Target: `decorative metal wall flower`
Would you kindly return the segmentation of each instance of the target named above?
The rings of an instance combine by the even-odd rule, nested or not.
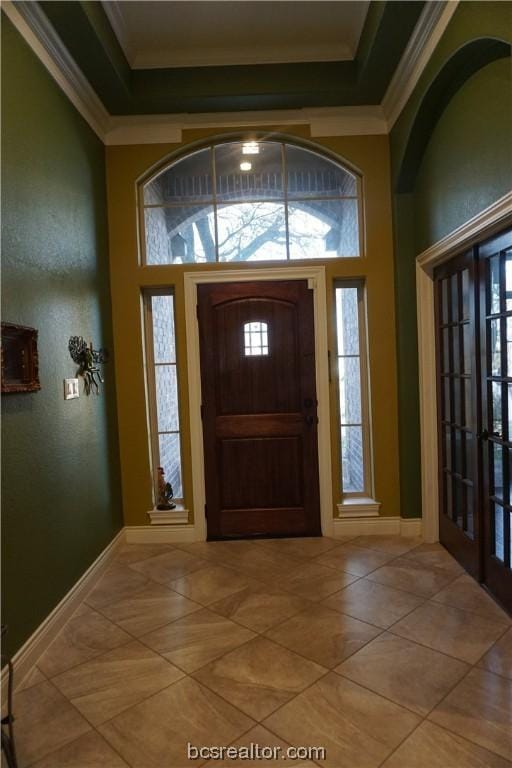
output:
[[[83,378],[84,382],[84,391],[87,396],[93,391],[99,395],[99,384],[105,382],[101,375],[99,365],[108,361],[109,354],[107,349],[102,348],[94,350],[90,341],[89,347],[83,337],[73,336],[70,337],[68,346],[70,354],[73,360],[79,367],[77,374]]]

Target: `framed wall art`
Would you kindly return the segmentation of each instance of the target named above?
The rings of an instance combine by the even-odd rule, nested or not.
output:
[[[14,393],[27,393],[41,390],[38,368],[38,354],[37,341],[38,333],[37,329],[5,322],[1,322],[1,394]]]

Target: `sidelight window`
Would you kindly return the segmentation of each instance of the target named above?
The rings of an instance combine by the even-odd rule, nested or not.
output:
[[[156,467],[163,466],[166,482],[171,483],[175,499],[183,499],[181,459],[180,425],[178,401],[178,386],[174,310],[174,297],[171,291],[158,292],[152,291],[145,295],[146,364],[148,389],[151,394],[148,401],[153,473],[155,494],[157,490]]]
[[[367,358],[365,323],[365,300],[363,283],[357,281],[343,281],[336,284],[335,292],[336,310],[338,386],[339,392],[339,432],[341,451],[340,484],[343,495],[364,496],[372,496],[368,385]]]
[[[362,242],[360,179],[355,173],[319,153],[283,142],[265,140],[221,143],[195,151],[152,176],[141,188],[140,201],[145,265],[158,265],[192,263],[262,261],[358,257],[362,255]]]

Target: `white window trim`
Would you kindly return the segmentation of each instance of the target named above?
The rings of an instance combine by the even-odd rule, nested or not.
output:
[[[148,287],[144,288],[142,293],[144,354],[145,379],[150,465],[152,481],[154,509],[147,513],[150,517],[152,525],[156,522],[165,523],[183,523],[188,519],[188,511],[184,509],[183,498],[172,499],[177,507],[172,510],[157,510],[158,485],[156,468],[160,465],[156,395],[156,386],[151,298],[155,296],[174,296],[174,291],[172,286],[158,288]],[[179,413],[179,426],[180,462],[183,488],[183,458],[181,438],[181,413]],[[178,410],[179,412],[180,384],[178,380]],[[176,348],[176,332],[175,334],[175,350]],[[175,315],[173,321],[175,328]],[[185,514],[186,518],[182,519]]]
[[[363,279],[336,279],[334,283],[334,291],[338,288],[357,288],[358,294],[359,351],[360,369],[361,395],[361,417],[363,440],[364,490],[357,492],[343,492],[341,458],[342,454],[341,439],[341,424],[338,361],[338,340],[336,337],[336,377],[338,420],[338,440],[340,452],[339,477],[339,486],[341,490],[341,500],[337,505],[338,517],[365,517],[378,516],[381,504],[375,498],[371,412],[368,341],[366,313],[366,285]],[[335,328],[337,329],[337,317]]]
[[[198,285],[208,283],[307,279],[309,288],[313,289],[316,381],[318,405],[318,447],[321,526],[323,536],[334,536],[332,482],[331,430],[329,396],[328,345],[325,266],[311,267],[288,264],[281,267],[258,269],[247,268],[184,273],[184,281],[189,398],[190,409],[191,460],[193,468],[193,508],[196,540],[206,540],[207,530],[205,512],[206,493],[205,488],[203,437],[201,415],[201,385],[198,320],[196,311]]]

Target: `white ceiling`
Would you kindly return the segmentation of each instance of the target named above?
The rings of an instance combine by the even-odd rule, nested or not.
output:
[[[343,60],[354,58],[369,4],[368,0],[334,0],[327,2],[320,0],[230,0],[205,2],[194,0],[171,1],[135,0],[110,0],[102,3],[132,68],[151,68]]]

